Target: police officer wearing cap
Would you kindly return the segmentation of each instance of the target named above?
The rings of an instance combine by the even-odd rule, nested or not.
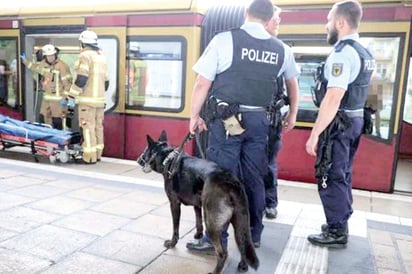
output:
[[[67,95],[70,103],[74,101],[78,104],[79,118],[79,125],[82,130],[83,139],[82,148],[82,159],[84,164],[94,164],[101,159],[104,147],[104,135],[103,126],[105,102],[105,92],[108,88],[109,84],[107,63],[106,58],[102,51],[98,46],[98,38],[96,33],[89,30],[85,30],[80,34],[79,39],[81,47],[81,51],[75,65],[76,78]]]
[[[54,45],[48,44],[41,47],[42,59],[39,63],[33,63],[25,58],[24,52],[21,57],[23,63],[28,69],[41,75],[41,85],[44,92],[40,110],[41,118],[41,122],[52,125],[55,128],[60,129],[64,129],[66,125],[67,106],[62,106],[60,103],[63,98],[65,98],[65,93],[69,90],[72,83],[72,77],[69,66],[58,57],[58,51]]]
[[[353,159],[359,144],[364,123],[363,116],[368,88],[375,63],[369,51],[359,44],[358,28],[362,15],[362,9],[360,3],[356,1],[345,1],[334,4],[327,17],[328,21],[326,26],[328,34],[327,39],[329,44],[334,45],[334,49],[327,59],[323,70],[324,78],[323,83],[327,89],[321,102],[318,116],[306,145],[306,153],[317,157],[316,168],[316,174],[318,181],[318,189],[324,210],[327,223],[321,226],[321,233],[308,236],[308,241],[315,245],[323,246],[344,247],[348,240],[348,220],[353,212],[351,183]]]
[[[206,157],[239,177],[244,183],[249,202],[249,209],[251,234],[255,247],[259,247],[263,228],[262,218],[265,206],[265,192],[263,180],[263,176],[267,173],[268,161],[266,152],[269,124],[266,113],[266,109],[270,103],[275,87],[276,78],[284,72],[291,69],[291,61],[285,58],[284,46],[281,41],[273,37],[265,30],[265,26],[273,15],[273,4],[268,0],[254,0],[247,9],[245,22],[240,28],[220,33],[213,38],[193,68],[198,73],[193,90],[191,101],[190,132],[209,130],[209,136]],[[201,251],[210,251],[214,249],[207,236],[200,240],[188,242],[186,247],[190,250]],[[208,100],[206,112],[208,116],[217,109],[216,115],[208,118],[208,125],[200,115],[201,107]],[[227,231],[223,236],[223,246],[227,246]],[[213,82],[213,89],[209,92]]]

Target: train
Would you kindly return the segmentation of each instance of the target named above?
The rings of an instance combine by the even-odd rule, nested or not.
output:
[[[31,73],[21,63],[19,58],[23,53],[34,60],[36,51],[46,44],[53,44],[60,49],[59,57],[72,67],[80,50],[78,36],[85,29],[95,30],[99,37],[99,45],[108,58],[110,85],[107,91],[104,126],[105,138],[104,156],[135,160],[146,145],[146,135],[156,136],[165,129],[172,145],[179,145],[188,132],[190,100],[196,75],[191,68],[216,32],[238,27],[243,23],[246,1],[183,0],[113,1],[46,1],[29,3],[17,1],[3,3],[0,13],[0,60],[5,60],[7,67],[7,98],[1,102],[0,113],[22,120],[36,121],[41,95]],[[412,79],[411,56],[412,0],[361,0],[364,13],[360,28],[361,43],[369,49],[376,58],[377,66],[368,97],[376,111],[373,116],[375,124],[373,133],[363,137],[355,160],[353,174],[353,188],[390,193],[395,190],[396,171],[399,160],[412,158]],[[290,132],[283,134],[283,147],[278,157],[279,169],[279,178],[302,182],[315,183],[314,170],[315,159],[305,153],[305,145],[318,111],[312,100],[312,90],[316,68],[326,57],[332,48],[326,43],[326,30],[327,14],[334,2],[329,0],[278,0],[272,2],[282,9],[279,39],[290,45],[301,71],[299,78],[299,109],[296,127]],[[198,154],[199,150],[193,141],[184,146],[187,153]],[[199,138],[205,146],[204,135]],[[137,72],[141,77],[135,81]]]

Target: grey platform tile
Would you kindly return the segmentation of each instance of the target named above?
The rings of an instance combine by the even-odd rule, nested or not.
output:
[[[375,270],[374,261],[371,249],[367,238],[360,237],[354,236],[350,236],[346,248],[342,249],[337,249],[329,248],[328,261],[328,274],[374,274]]]
[[[99,239],[81,251],[96,255],[140,266],[146,265],[165,251],[165,247],[163,247],[163,239],[132,233],[130,232],[118,230],[104,237]]]
[[[170,239],[173,233],[172,218],[148,214],[137,219],[122,227],[122,230],[149,235],[162,238],[163,240]],[[190,222],[185,220],[180,220],[180,226],[179,233],[181,238],[189,232],[195,234],[190,231],[194,229],[195,223],[194,221]]]
[[[0,242],[1,242],[10,238],[16,235],[17,234],[16,232],[5,229],[4,229],[0,227]]]
[[[2,182],[2,179],[10,177],[20,176],[24,173],[22,172],[16,171],[3,168],[2,167],[0,174],[0,182]]]
[[[105,258],[98,257],[90,254],[80,252],[76,252],[76,253],[59,262],[40,274],[60,274],[64,273],[83,274],[133,274],[138,272],[141,267],[117,261]]]
[[[32,185],[41,184],[46,182],[46,180],[41,179],[37,178],[33,178],[28,176],[16,176],[12,177],[8,177],[1,180],[2,185],[3,184],[10,185],[16,187],[22,187]]]
[[[121,197],[124,199],[150,204],[155,205],[161,205],[167,203],[168,203],[168,199],[163,189],[162,189],[157,192],[141,191],[134,191],[130,193],[123,196]]]
[[[102,236],[126,224],[130,219],[119,217],[112,215],[95,212],[88,210],[84,210],[70,215],[57,221],[53,223],[58,226],[97,235]]]
[[[375,221],[369,220],[367,222],[368,228],[370,228],[378,230],[382,230],[387,232],[398,233],[403,234],[412,235],[412,226],[407,226],[389,223]]]
[[[159,258],[141,271],[140,270],[139,274],[156,274],[165,273],[169,274],[196,273],[200,273],[204,274],[212,271],[216,262],[197,261],[190,258],[180,257],[166,254],[162,254]]]
[[[33,199],[31,198],[21,196],[8,193],[0,193],[0,210],[6,209],[33,201]]]
[[[43,259],[27,254],[10,250],[4,248],[0,248],[0,273],[5,274],[15,274],[17,273],[22,274],[27,273],[27,274],[31,273],[35,273],[47,267],[53,263],[48,260]]]
[[[51,222],[56,219],[62,216],[29,208],[19,206],[6,210],[0,212],[0,227],[13,231],[20,232],[24,232],[29,230],[42,224]]]
[[[109,191],[92,187],[88,187],[73,191],[67,194],[67,196],[85,200],[96,202],[103,202],[117,197],[123,194],[122,192]]]
[[[93,184],[92,182],[82,181],[70,179],[59,179],[57,180],[51,181],[44,184],[45,185],[57,186],[60,187],[75,190],[73,189],[78,189],[82,188],[87,187]]]
[[[67,189],[53,186],[41,185],[32,185],[30,186],[22,187],[8,192],[10,193],[37,198],[45,198],[57,195],[68,191]]]
[[[280,224],[273,222],[264,222],[264,229],[262,235],[260,248],[255,249],[260,262],[260,265],[257,271],[255,271],[249,267],[249,273],[275,273],[276,268],[282,256],[282,254],[288,242],[293,226],[290,225]],[[236,273],[237,266],[240,260],[240,255],[236,244],[234,240],[234,234],[232,227],[229,232],[230,236],[229,249],[229,256],[227,264],[224,271],[225,274],[229,274]]]
[[[73,252],[89,244],[96,238],[96,236],[85,233],[78,232],[49,225],[45,225],[38,228],[0,243],[0,245],[8,249],[18,251],[26,252],[38,256],[42,258],[46,258],[55,262]]]
[[[147,204],[129,200],[120,197],[96,206],[91,209],[101,212],[108,213],[129,218],[137,218],[137,217],[147,213],[156,208],[156,206],[154,205]]]
[[[55,213],[65,215],[71,214],[78,211],[88,208],[96,204],[90,201],[82,200],[77,199],[63,196],[52,197],[27,204],[25,205],[28,207]]]

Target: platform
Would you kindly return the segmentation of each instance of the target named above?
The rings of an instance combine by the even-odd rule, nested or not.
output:
[[[168,201],[163,189],[161,176],[155,173],[143,174],[134,161],[105,158],[95,165],[61,164],[52,165],[47,162],[34,163],[28,154],[23,157],[12,152],[0,152],[0,273],[117,273],[168,273],[172,274],[193,273],[207,273],[213,269],[215,262],[214,256],[189,253],[185,246],[186,242],[192,238],[194,233],[194,213],[191,207],[183,207],[180,231],[181,238],[176,247],[169,250],[163,247],[163,242],[172,235],[172,227]],[[257,251],[261,264],[257,272],[251,270],[247,273],[279,274],[301,273],[412,273],[412,197],[407,195],[387,194],[366,191],[354,190],[354,213],[349,223],[350,239],[346,249],[332,249],[316,247],[306,241],[307,234],[319,232],[321,224],[325,222],[315,185],[279,180],[279,216],[273,220],[265,219],[261,245]],[[235,273],[239,255],[230,230],[229,255],[224,273]]]

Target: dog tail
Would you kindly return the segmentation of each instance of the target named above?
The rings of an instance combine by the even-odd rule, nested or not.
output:
[[[251,238],[250,229],[249,210],[247,197],[244,188],[240,187],[231,196],[234,206],[234,212],[231,220],[234,230],[235,238],[241,255],[242,261],[244,261],[254,269],[256,270],[259,266],[259,261]]]

